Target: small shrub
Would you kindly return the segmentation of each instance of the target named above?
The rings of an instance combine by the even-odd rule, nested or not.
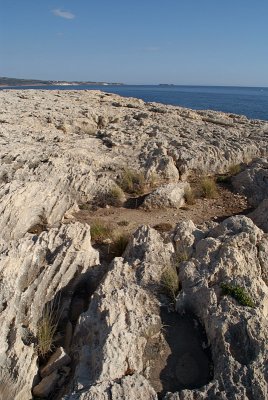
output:
[[[168,267],[166,267],[166,268],[162,274],[161,279],[161,285],[168,296],[175,300],[176,295],[178,291],[179,285],[179,281],[176,269],[174,267],[170,266]]]
[[[124,169],[118,182],[118,184],[124,192],[126,192],[132,194],[141,194],[144,192],[145,186],[145,178],[143,173],[134,171],[129,169]]]
[[[101,243],[106,239],[110,238],[112,235],[112,229],[110,226],[106,225],[100,221],[96,221],[98,220],[94,221],[93,221],[90,226],[91,237],[92,241],[96,242]]]
[[[234,164],[230,166],[229,169],[229,176],[233,176],[238,174],[241,170],[241,165],[239,164]]]
[[[125,250],[129,241],[129,235],[125,233],[123,233],[115,237],[115,238],[110,248],[110,250],[111,254],[115,257],[121,257]]]
[[[224,295],[228,295],[232,296],[235,300],[237,300],[240,305],[251,307],[255,307],[255,305],[251,297],[246,293],[245,289],[239,286],[222,283],[220,286]]]
[[[42,316],[37,325],[37,349],[39,356],[44,357],[53,350],[53,346],[54,338],[57,328],[58,322],[58,318],[57,313],[53,305],[46,305]]]
[[[108,191],[106,195],[106,204],[117,207],[119,207],[123,205],[125,198],[123,190],[120,187],[116,186],[112,186]]]
[[[188,205],[194,205],[195,203],[195,192],[191,189],[193,188],[189,188],[185,190],[184,196],[185,200]]]
[[[202,179],[201,184],[202,193],[205,198],[214,198],[217,196],[218,190],[217,192],[217,187],[215,182],[212,178],[206,177]]]

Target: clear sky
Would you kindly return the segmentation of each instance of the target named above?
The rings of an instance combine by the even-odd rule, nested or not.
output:
[[[138,84],[171,83],[178,84],[268,86],[268,0],[30,0],[0,0],[0,76],[61,80],[84,80],[118,82]]]

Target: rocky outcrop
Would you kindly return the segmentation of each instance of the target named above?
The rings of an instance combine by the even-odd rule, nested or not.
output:
[[[266,254],[267,246],[267,239],[263,232],[256,227],[251,220],[245,217],[232,217],[211,229],[202,231],[191,224],[187,227],[185,223],[177,228],[181,233],[180,246],[191,247],[192,255],[189,261],[180,264],[179,275],[182,286],[182,290],[179,294],[176,305],[178,312],[193,311],[204,325],[211,348],[214,365],[214,378],[212,382],[200,390],[184,391],[179,394],[169,394],[164,398],[169,400],[182,399],[207,398],[235,399],[239,398],[250,399],[267,399],[267,377],[264,366],[267,355],[267,319],[268,305],[267,270]],[[254,300],[255,308],[243,306],[236,300],[229,296],[222,295],[221,283],[229,284],[242,287]]]
[[[231,165],[266,154],[268,150],[268,127],[266,122],[249,120],[245,117],[209,111],[195,111],[172,106],[159,105],[155,103],[146,103],[141,100],[123,98],[116,95],[94,91],[47,91],[37,90],[11,91],[1,90],[0,95],[1,116],[0,123],[0,143],[1,147],[0,184],[1,203],[0,208],[0,234],[5,240],[20,238],[27,232],[38,232],[63,220],[74,209],[79,205],[92,201],[98,193],[117,179],[119,171],[125,166],[137,170],[142,170],[148,178],[156,175],[159,179],[175,182],[179,179],[186,180],[190,173],[203,174],[221,172],[226,172]]]
[[[185,192],[190,189],[190,185],[185,182],[180,182],[176,184],[172,184],[164,185],[159,187],[147,196],[146,197],[142,205],[143,208],[148,210],[152,209],[163,208],[178,208],[182,207],[185,203]]]
[[[121,97],[97,91],[34,91],[0,91],[0,197],[0,390],[10,386],[9,394],[16,400],[28,400],[33,396],[77,400],[157,399],[158,395],[166,399],[263,399],[267,398],[264,361],[267,357],[267,281],[268,242],[266,235],[249,219],[241,216],[230,218],[219,224],[213,221],[197,228],[191,220],[180,223],[173,234],[167,233],[160,234],[150,227],[142,226],[135,232],[122,257],[116,258],[108,265],[104,255],[100,265],[99,254],[91,245],[90,225],[76,221],[77,211],[105,198],[104,206],[113,189],[120,207],[126,198],[117,186],[123,168],[144,173],[146,188],[154,179],[163,186],[145,198],[150,207],[181,207],[187,184],[188,175],[226,172],[231,165],[268,154],[268,127],[265,121],[251,121],[242,116],[206,111],[196,111]],[[242,193],[248,196],[253,206],[259,206],[252,218],[266,230],[266,220],[260,215],[267,209],[266,160],[259,160],[239,176]],[[38,330],[47,309],[57,316],[56,330],[49,354],[41,354]],[[175,301],[178,287],[169,293],[163,279],[166,273],[175,274],[178,270],[181,289]],[[240,305],[241,294],[245,301],[251,296],[254,307]],[[225,293],[222,284],[227,284],[235,299]],[[170,328],[175,328],[176,334],[171,337]]]
[[[74,335],[74,341],[77,345],[75,351],[80,353],[75,375],[76,388],[80,390],[91,385],[88,396],[78,397],[82,399],[92,398],[90,393],[100,396],[99,388],[112,386],[118,393],[122,392],[129,381],[133,381],[138,376],[135,388],[141,388],[136,391],[132,389],[133,396],[137,396],[143,392],[145,400],[156,398],[153,389],[145,390],[149,385],[140,375],[144,375],[145,366],[142,357],[149,335],[161,334],[161,320],[158,309],[159,305],[149,289],[150,285],[157,283],[165,266],[169,264],[173,249],[172,245],[164,244],[159,234],[154,230],[143,226],[134,236],[132,241],[126,250],[124,258],[116,258],[99,289],[94,293],[87,311],[81,316]],[[112,398],[120,398],[118,394]],[[134,375],[131,379],[128,375]]]
[[[257,208],[248,216],[253,220],[255,224],[266,232],[268,232],[268,162],[266,157],[261,159],[256,159],[246,167],[246,169],[231,179],[234,187],[238,192],[247,196],[249,203],[252,207]]]
[[[248,165],[245,170],[240,173],[232,178],[232,184],[237,191],[247,197],[250,205],[253,207],[257,207],[264,199],[268,198],[268,161],[265,157],[261,159],[257,159]]]
[[[1,281],[1,297],[0,330],[1,334],[0,353],[0,368],[10,374],[14,379],[17,395],[16,399],[27,400],[31,397],[31,390],[34,383],[38,383],[38,369],[37,365],[38,349],[37,331],[43,316],[45,306],[51,304],[49,310],[55,314],[60,310],[60,321],[63,327],[67,322],[71,299],[76,286],[90,269],[99,262],[98,253],[91,245],[90,228],[79,223],[75,223],[68,225],[63,225],[59,228],[54,228],[37,236],[29,234],[17,241],[1,242],[1,257],[0,261]]]
[[[207,340],[211,350],[214,372],[210,382],[199,389],[187,389],[187,382],[192,382],[180,376],[170,375],[169,379],[185,382],[185,389],[177,392],[164,394],[166,400],[205,398],[238,399],[266,399],[267,395],[266,375],[264,366],[267,355],[267,320],[268,304],[267,273],[267,239],[263,232],[255,226],[251,220],[245,217],[232,217],[219,224],[214,223],[210,226],[196,227],[191,221],[179,224],[174,237],[179,260],[179,249],[188,249],[188,261],[179,261],[179,278],[182,286],[176,301],[176,309],[179,314],[195,314],[205,329]],[[161,343],[162,327],[161,310],[165,303],[165,298],[157,295],[163,272],[174,256],[171,243],[166,245],[154,230],[142,227],[135,234],[124,255],[114,261],[103,283],[93,296],[89,308],[80,318],[75,334],[76,351],[79,355],[75,374],[73,394],[67,399],[108,399],[108,393],[111,399],[134,399],[142,395],[146,399],[153,399],[157,398],[153,388],[155,381],[151,381],[152,360],[144,358],[146,347],[152,338],[156,338],[157,343]],[[254,300],[254,308],[241,305],[237,299],[223,293],[222,287],[223,283],[242,288]],[[193,369],[187,373],[188,379],[191,372],[196,378],[199,373],[196,355],[189,355],[189,349],[185,348],[181,357],[176,362],[178,369],[181,362]],[[132,390],[125,391],[127,382],[132,382]],[[163,348],[159,353],[159,359],[164,357]]]

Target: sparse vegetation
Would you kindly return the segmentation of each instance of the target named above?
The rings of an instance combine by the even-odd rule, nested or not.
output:
[[[53,305],[54,304],[50,304],[45,306],[42,316],[39,321],[37,327],[37,349],[38,353],[42,358],[46,357],[48,353],[50,353],[53,349],[54,337],[57,329],[58,321],[59,316],[57,315],[57,311]]]
[[[90,226],[91,238],[93,242],[96,242],[101,243],[106,239],[112,238],[111,237],[113,232],[112,228],[108,225],[98,220],[94,221],[93,221]]]
[[[123,190],[118,186],[112,186],[108,191],[106,195],[106,204],[117,207],[119,207],[123,205],[125,198]]]
[[[230,166],[229,169],[229,176],[233,176],[238,174],[241,170],[241,165],[239,164],[234,164]]]
[[[120,234],[114,238],[114,240],[110,248],[110,250],[111,254],[115,257],[121,257],[124,252],[126,248],[129,241],[130,237],[129,235],[125,233],[122,233]]]
[[[216,180],[217,180],[218,183],[230,183],[231,181],[231,177],[238,174],[240,171],[241,173],[241,165],[239,164],[234,164],[230,166],[227,174],[222,175],[218,176]]]
[[[125,168],[122,173],[120,178],[118,182],[118,184],[124,192],[132,194],[142,194],[144,191],[146,182],[145,179],[144,174],[141,172],[136,172],[132,170]]]
[[[214,180],[215,179],[213,179],[209,177],[206,177],[201,180],[201,186],[202,194],[205,198],[209,198],[211,199],[216,198],[218,193],[217,186]]]
[[[179,280],[176,269],[171,265],[167,267],[166,268],[162,274],[161,279],[161,285],[168,296],[174,300],[178,291],[179,285]]]
[[[185,191],[184,196],[185,200],[188,205],[194,205],[195,203],[196,196],[195,193],[192,188],[190,188]]]
[[[236,285],[232,285],[224,283],[223,282],[220,286],[224,295],[228,295],[232,296],[235,300],[237,300],[240,305],[251,307],[255,307],[255,305],[251,297],[246,293],[245,289],[241,287]]]

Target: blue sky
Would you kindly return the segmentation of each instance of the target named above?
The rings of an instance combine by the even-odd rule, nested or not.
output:
[[[61,80],[84,80],[118,82],[138,84],[171,83],[179,84],[268,86],[268,0],[98,0],[0,0],[0,76]]]

